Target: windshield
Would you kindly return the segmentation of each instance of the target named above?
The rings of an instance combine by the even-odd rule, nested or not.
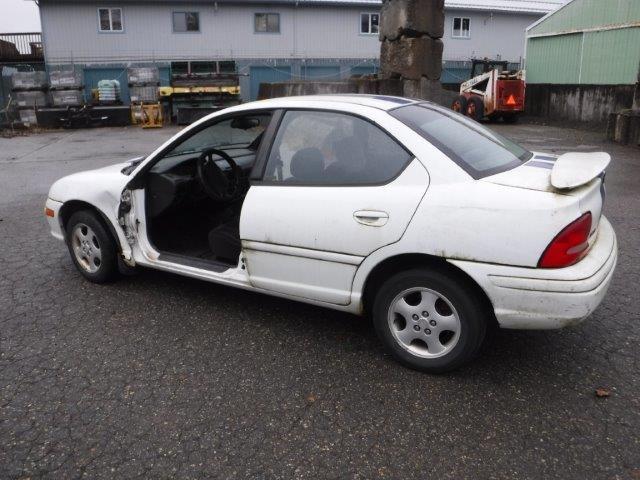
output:
[[[251,116],[233,118],[227,119],[203,129],[189,137],[163,156],[166,158],[188,154],[198,154],[210,148],[227,149],[235,147],[239,149],[246,148],[250,148],[251,144],[260,136],[265,129],[271,116],[270,114],[260,114]]]
[[[481,178],[515,168],[532,157],[532,153],[510,140],[485,127],[479,123],[445,108],[430,104],[419,104],[397,108],[389,113],[409,126],[444,153],[474,178]]]

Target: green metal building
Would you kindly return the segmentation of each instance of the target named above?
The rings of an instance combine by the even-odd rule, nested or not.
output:
[[[616,109],[630,108],[638,79],[640,64],[640,0],[573,0],[530,26],[526,30],[525,64],[528,90],[534,97],[530,103],[533,110],[543,110],[532,113],[544,114],[544,100],[562,103],[555,110],[559,117],[584,121],[604,121],[607,114]],[[553,111],[554,105],[546,105]],[[598,105],[593,102],[610,105]]]
[[[536,83],[608,85],[636,83],[640,61],[640,0],[574,0],[527,28],[526,56],[527,82]]]

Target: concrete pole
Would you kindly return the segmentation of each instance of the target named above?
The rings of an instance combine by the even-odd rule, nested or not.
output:
[[[380,58],[380,77],[383,85],[395,84],[402,96],[431,100],[448,105],[451,93],[443,91],[440,83],[443,47],[442,39],[444,32],[444,0],[384,0],[381,11],[380,28],[381,51]]]

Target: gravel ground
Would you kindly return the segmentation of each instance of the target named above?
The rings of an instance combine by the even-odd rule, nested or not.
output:
[[[102,287],[88,283],[75,272],[64,245],[50,237],[41,211],[49,185],[63,175],[147,153],[176,130],[109,129],[51,132],[0,141],[0,478],[139,478],[454,479],[556,478],[561,479],[640,479],[640,297],[638,293],[640,258],[640,150],[602,142],[602,133],[523,124],[493,127],[537,151],[604,150],[612,153],[606,212],[618,233],[620,252],[618,269],[606,300],[590,319],[578,327],[554,332],[499,332],[474,364],[447,376],[432,376],[405,369],[384,354],[367,319],[152,271]],[[610,397],[596,397],[596,388],[608,389]]]

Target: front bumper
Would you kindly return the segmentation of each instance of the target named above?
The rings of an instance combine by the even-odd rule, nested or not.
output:
[[[617,242],[614,230],[608,220],[603,215],[600,221],[597,239],[586,257],[576,264],[563,269],[542,269],[515,267],[454,260],[449,260],[468,274],[484,289],[493,305],[497,321],[501,327],[515,329],[555,329],[579,323],[591,314],[602,301],[610,284],[617,261]]]
[[[45,209],[49,209],[53,212],[53,216],[46,216],[50,229],[52,235],[56,238],[60,240],[64,240],[64,234],[60,220],[59,215],[60,210],[63,204],[60,202],[48,198],[45,205]]]

